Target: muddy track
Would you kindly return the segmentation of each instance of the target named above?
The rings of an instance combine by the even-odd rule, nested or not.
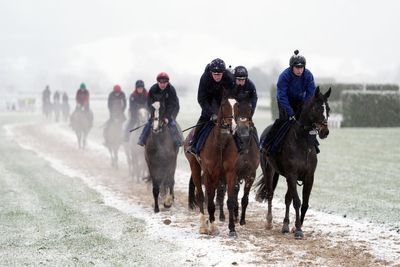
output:
[[[325,223],[313,213],[307,214],[303,229],[305,236],[303,240],[295,240],[292,234],[283,235],[280,231],[284,213],[282,205],[273,204],[280,207],[274,207],[273,230],[265,230],[265,204],[250,202],[247,213],[247,224],[243,226],[237,225],[238,239],[230,239],[227,234],[227,223],[219,222],[221,242],[236,253],[253,253],[257,257],[247,263],[257,265],[293,265],[308,266],[313,265],[336,266],[400,266],[398,258],[383,257],[378,255],[370,243],[366,241],[356,241],[350,238],[352,229],[351,227],[334,226],[329,232],[330,225]],[[128,177],[128,171],[125,162],[122,163],[120,169],[116,171],[111,168],[109,158],[104,154],[90,148],[84,151],[78,151],[77,145],[70,140],[66,140],[63,136],[70,133],[68,128],[44,123],[25,125],[14,128],[20,138],[28,138],[32,140],[36,149],[51,155],[55,158],[60,159],[68,166],[95,178],[97,183],[120,195],[130,203],[147,207],[151,207],[153,200],[150,185],[143,183],[138,184]],[[187,193],[177,188],[175,194],[175,200],[173,212],[180,215],[175,217],[168,227],[187,228],[198,232],[198,212],[188,211],[187,206]],[[214,238],[209,236],[203,236],[199,235],[198,243],[204,238]],[[151,216],[151,208],[148,216]]]

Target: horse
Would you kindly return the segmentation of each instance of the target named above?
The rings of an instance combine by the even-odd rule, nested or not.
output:
[[[122,126],[125,119],[121,115],[120,117],[116,116],[116,117],[111,118],[109,122],[106,125],[103,130],[103,136],[105,140],[104,146],[105,145],[109,151],[110,156],[111,160],[111,166],[116,169],[118,169],[118,156],[119,148],[121,145],[123,141],[123,135]]]
[[[160,102],[156,101],[152,105],[155,109],[150,133],[145,142],[145,159],[148,167],[149,173],[148,181],[151,181],[153,186],[152,190],[154,199],[154,212],[157,213],[160,211],[159,206],[159,199],[160,191],[163,198],[164,196],[164,202],[163,204],[165,208],[170,208],[174,200],[174,187],[175,181],[174,177],[177,163],[177,156],[179,149],[179,147],[175,145],[174,138],[168,126],[160,121],[159,112],[160,106]]]
[[[44,115],[46,119],[50,119],[52,110],[52,103],[49,101],[44,101],[42,104],[42,109],[43,115]]]
[[[147,167],[144,156],[144,147],[137,145],[137,141],[139,137],[140,133],[139,131],[134,131],[130,133],[128,144],[124,146],[128,164],[129,170],[129,174],[132,178],[136,178],[137,182],[140,182],[140,179],[146,177],[148,173]],[[137,110],[137,117],[133,128],[139,127],[147,122],[149,118],[149,113],[147,109],[143,107]]]
[[[82,108],[81,109],[80,107],[75,109],[75,111],[71,114],[70,119],[70,124],[72,128],[75,132],[77,137],[78,145],[79,149],[85,149],[87,136],[92,126],[93,121],[92,120],[92,115],[90,110],[86,111]]]
[[[233,109],[229,99],[224,95],[220,105],[216,123],[216,126],[212,129],[207,138],[202,149],[197,157],[191,154],[187,149],[193,130],[187,137],[184,143],[185,155],[190,165],[191,171],[191,178],[196,190],[196,202],[189,194],[189,207],[198,206],[200,210],[200,234],[207,234],[214,235],[218,234],[218,229],[214,222],[215,220],[215,206],[214,202],[215,192],[218,186],[222,183],[227,185],[228,196],[229,224],[229,236],[236,237],[234,218],[234,210],[237,202],[234,189],[236,184],[236,163],[238,156],[236,145],[232,135],[233,113]],[[204,176],[204,184],[207,195],[207,206],[209,217],[209,226],[207,229],[204,211],[204,196],[201,175],[202,171]]]
[[[64,123],[65,122],[67,122],[69,117],[70,109],[69,103],[67,102],[62,102],[61,107],[62,115]]]
[[[259,165],[260,159],[260,155],[257,142],[258,138],[257,133],[252,121],[252,108],[251,103],[247,100],[241,100],[234,105],[234,116],[236,124],[235,134],[241,141],[241,151],[237,163],[237,169],[236,173],[237,177],[237,182],[235,187],[236,199],[238,199],[240,185],[243,181],[245,182],[243,195],[241,201],[241,210],[240,225],[245,225],[246,223],[245,217],[248,201],[249,194],[256,176],[256,171]],[[223,209],[223,204],[226,186],[220,185],[217,192],[217,202],[219,203],[220,215],[220,221],[224,221],[225,217]],[[238,222],[239,214],[238,210],[240,205],[237,202],[235,210],[235,221]]]
[[[295,239],[302,239],[304,235],[301,228],[309,205],[309,199],[314,180],[314,175],[317,165],[317,153],[315,145],[316,133],[321,139],[325,139],[329,133],[327,122],[330,110],[328,100],[331,92],[331,88],[324,94],[321,93],[319,87],[317,87],[314,95],[304,105],[298,120],[294,122],[282,140],[281,147],[274,157],[269,157],[266,151],[262,149],[261,156],[262,177],[256,184],[257,188],[256,198],[260,201],[268,200],[267,219],[266,229],[272,229],[272,201],[275,189],[280,175],[285,176],[287,183],[287,191],[285,197],[286,212],[283,222],[282,233],[289,233],[289,209],[292,201],[296,213],[295,226],[293,230]],[[297,184],[301,185],[299,181],[303,183],[302,198],[302,205],[297,190]],[[271,127],[270,125],[263,131],[262,138],[267,134]],[[299,211],[301,205],[301,216]]]

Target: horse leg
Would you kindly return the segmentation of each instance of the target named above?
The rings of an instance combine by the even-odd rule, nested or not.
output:
[[[243,196],[241,202],[242,210],[240,222],[240,225],[244,225],[246,224],[245,217],[246,211],[248,204],[248,199],[249,193],[254,181],[255,177],[256,174],[254,172],[251,176],[247,177],[245,184]]]
[[[226,221],[225,220],[224,209],[223,211],[224,205],[224,198],[226,191],[226,185],[224,182],[220,181],[217,191],[217,202],[219,206],[220,215],[219,216],[219,220],[222,222]]]
[[[191,175],[189,180],[188,195],[188,207],[190,210],[194,210],[196,205],[195,204],[195,184],[194,184],[192,176]]]
[[[234,188],[235,196],[236,203],[234,209],[234,219],[235,223],[238,223],[239,221],[239,208],[238,197],[240,189],[240,184],[239,180],[240,182],[239,178],[236,183]]]
[[[170,185],[169,187],[168,185],[168,189],[166,193],[167,193],[165,198],[164,205],[165,208],[169,208],[171,207],[174,200],[174,185]]]
[[[237,185],[236,178],[236,171],[232,170],[234,171],[226,172],[226,178],[228,189],[227,187],[228,197],[227,203],[229,212],[229,231],[230,229],[229,236],[232,237],[237,237],[237,234],[235,230],[234,212],[236,208],[237,204],[237,196],[235,191],[236,183]]]
[[[274,171],[270,165],[267,165],[265,176],[266,182],[266,188],[267,192],[266,193],[266,197],[268,202],[267,211],[267,220],[266,229],[272,229],[272,222],[273,218],[272,211],[272,204],[274,193],[279,175],[278,173],[274,172]]]
[[[290,207],[292,200],[292,199],[291,193],[288,187],[286,194],[285,195],[285,216],[283,222],[282,233],[289,233],[289,224],[290,222],[289,217],[289,213]]]
[[[301,227],[303,224],[304,218],[309,206],[308,203],[309,203],[309,199],[313,185],[314,176],[313,178],[313,176],[309,178],[306,178],[304,183],[303,186],[302,196],[303,198],[303,202],[301,206],[301,219],[300,217]]]
[[[218,231],[217,227],[214,222],[215,222],[215,204],[214,202],[215,192],[218,186],[219,180],[219,178],[212,180],[212,179],[211,175],[207,174],[205,174],[204,181],[207,197],[207,208],[209,216],[209,219],[208,234],[213,235],[217,235]]]
[[[158,201],[160,190],[159,184],[153,180],[153,190],[154,206],[154,212],[157,213],[159,212],[159,205]]]
[[[290,178],[291,177],[287,178],[288,189],[291,193],[291,194],[293,200],[293,204],[295,211],[296,216],[295,223],[295,228],[294,235],[296,239],[300,239],[303,238],[303,233],[301,228],[300,215],[300,211],[301,201],[298,194],[297,189],[297,179],[292,177]]]

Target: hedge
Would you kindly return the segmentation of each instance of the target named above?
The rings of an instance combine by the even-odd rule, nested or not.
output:
[[[396,127],[400,126],[400,92],[388,91],[344,91],[341,96],[342,100],[342,106],[343,118],[342,127]]]

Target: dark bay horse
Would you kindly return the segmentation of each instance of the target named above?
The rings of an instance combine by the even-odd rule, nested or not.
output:
[[[152,189],[154,200],[154,211],[155,213],[159,212],[159,197],[160,191],[163,198],[164,196],[164,208],[170,208],[174,200],[174,185],[175,181],[174,177],[177,163],[177,156],[179,149],[179,147],[175,145],[173,136],[168,126],[162,123],[159,119],[159,113],[160,103],[156,102],[152,104],[155,109],[150,133],[145,144],[145,157],[149,172],[149,179],[152,183],[153,189]]]
[[[107,124],[103,130],[103,136],[105,140],[105,146],[108,148],[111,159],[111,166],[116,169],[118,169],[118,158],[119,148],[122,144],[123,140],[123,135],[122,126],[125,119],[121,116],[122,117],[116,117],[111,119],[109,123]]]
[[[137,141],[140,135],[140,131],[137,130],[130,133],[129,140],[125,147],[125,151],[127,159],[129,170],[129,174],[132,178],[136,178],[136,181],[139,182],[148,175],[148,169],[145,161],[144,148],[141,146],[137,145]],[[137,112],[137,116],[136,121],[132,128],[135,128],[145,124],[149,118],[149,111],[145,108],[140,108]]]
[[[90,110],[86,111],[81,108],[76,108],[74,112],[71,115],[70,120],[72,129],[75,131],[77,137],[78,145],[79,149],[85,149],[87,136],[89,132],[92,127],[93,120],[92,115]]]
[[[235,229],[234,218],[234,211],[237,203],[235,191],[236,179],[236,163],[238,156],[236,145],[232,135],[233,109],[229,99],[224,97],[221,102],[215,127],[210,132],[204,144],[203,148],[200,152],[198,158],[188,152],[184,153],[189,162],[191,170],[191,178],[196,190],[196,203],[189,203],[189,207],[195,204],[200,208],[200,233],[214,235],[218,234],[218,230],[215,224],[215,205],[214,200],[217,187],[222,183],[227,185],[229,218],[229,235],[233,237],[237,236]],[[209,217],[209,225],[207,229],[206,222],[204,212],[204,195],[202,187],[202,181],[201,177],[202,171],[204,176],[204,184],[207,196],[207,206]],[[187,151],[188,144],[190,137],[190,133],[184,142],[185,151]]]
[[[314,180],[314,175],[317,165],[317,155],[315,145],[316,133],[322,139],[327,138],[329,131],[327,124],[330,109],[328,103],[328,99],[331,92],[331,88],[323,95],[318,86],[314,95],[304,106],[299,118],[290,128],[282,141],[281,147],[274,157],[268,157],[267,152],[263,151],[261,155],[262,179],[257,182],[257,200],[268,200],[267,223],[267,229],[272,229],[272,201],[275,189],[280,175],[285,176],[287,183],[287,191],[285,197],[286,210],[283,224],[282,233],[289,233],[289,210],[292,200],[296,215],[294,234],[295,238],[299,239],[303,238],[303,232],[301,228],[309,205],[309,199]],[[302,199],[304,199],[302,205],[297,190],[298,181],[303,183]],[[262,136],[266,135],[271,126],[264,130]],[[301,205],[301,216],[299,210]]]
[[[241,151],[239,154],[236,168],[237,182],[235,187],[236,199],[238,199],[240,185],[243,181],[245,182],[243,195],[241,201],[241,210],[240,225],[246,224],[245,216],[248,203],[249,194],[256,176],[256,171],[259,165],[260,159],[259,147],[257,142],[258,138],[256,129],[253,124],[252,119],[252,107],[250,102],[245,99],[236,103],[234,107],[234,117],[236,124],[235,134],[241,141]],[[218,188],[217,196],[217,200],[219,204],[220,212],[220,220],[223,221],[225,217],[223,210],[223,203],[225,190],[225,186],[223,185]],[[237,202],[235,210],[235,221],[238,221],[239,215],[239,206]]]

